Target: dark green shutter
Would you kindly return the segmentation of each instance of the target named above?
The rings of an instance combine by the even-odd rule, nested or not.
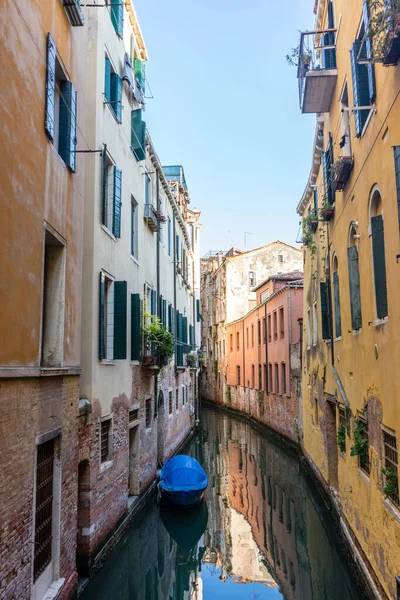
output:
[[[322,50],[322,69],[332,69],[336,68],[336,50],[334,49]],[[330,46],[335,44],[335,32],[329,32],[324,34],[322,39],[323,41],[323,46]],[[328,4],[328,29],[333,29],[334,27],[333,2],[329,1]]]
[[[339,276],[338,272],[334,272],[333,275],[334,300],[335,322],[335,334],[338,339],[341,335],[341,318],[340,299]]]
[[[102,154],[102,197],[101,216],[101,220],[102,224],[106,225],[106,208],[107,186],[107,147],[104,143]]]
[[[122,170],[114,167],[113,205],[113,234],[120,239],[121,235],[121,209],[122,201],[121,203],[122,189]]]
[[[104,92],[104,96],[106,101],[109,102],[111,101],[111,65],[110,61],[108,57],[105,57],[105,71]]]
[[[112,104],[110,105],[114,112],[118,122],[121,123],[122,119],[122,81],[118,74],[113,72],[111,75],[111,100]]]
[[[384,229],[382,215],[371,218],[373,256],[376,304],[377,316],[380,319],[388,316],[388,304],[387,293],[386,272],[385,257],[384,234]]]
[[[131,360],[141,360],[141,311],[140,294],[131,294]]]
[[[151,290],[151,314],[152,316],[156,316],[157,312],[157,304],[156,306],[157,298],[156,292],[155,290]]]
[[[360,290],[359,265],[358,264],[358,250],[356,246],[348,247],[348,267],[349,277],[350,299],[351,306],[352,328],[353,330],[357,330],[361,328],[362,324],[361,299]]]
[[[318,192],[316,187],[315,186],[313,195],[314,205],[314,214],[317,215],[318,215]]]
[[[106,354],[105,353],[105,277],[103,273],[100,273],[99,301],[99,360],[105,359]]]
[[[188,349],[187,350],[188,334],[188,321],[187,317],[183,317],[182,320],[183,336],[182,334],[183,339],[184,340],[182,340],[184,344],[183,347],[183,352],[186,353],[187,353]]]
[[[123,15],[124,3],[120,0],[111,0],[111,19],[115,30],[119,37],[123,38]]]
[[[168,329],[171,334],[173,330],[172,327],[172,306],[169,302],[168,307]]]
[[[175,240],[175,257],[177,264],[179,260],[179,248],[180,244],[179,237],[176,233]]]
[[[324,189],[327,202],[330,205],[334,204],[335,200],[335,192],[333,186],[333,166],[334,162],[333,149],[333,142],[331,133],[329,133],[329,143],[326,150],[322,154],[323,173],[324,181]]]
[[[54,124],[55,102],[55,80],[56,58],[56,45],[50,33],[47,33],[47,47],[46,70],[46,83],[45,106],[45,130],[50,139],[54,140]]]
[[[138,109],[131,112],[131,146],[137,161],[144,160],[145,156],[145,146],[146,142],[145,138],[146,132],[146,125],[144,121],[142,121],[142,109]]]
[[[194,350],[193,349],[194,344],[193,327],[192,325],[189,325],[189,339],[190,351]]]
[[[196,301],[196,318],[197,322],[200,322],[200,301],[198,298]]]
[[[115,281],[114,284],[114,353],[113,357],[115,360],[126,359],[127,335],[127,281]]]
[[[60,81],[60,96],[59,119],[59,145],[58,150],[61,157],[70,169],[75,172],[76,131],[76,92],[71,82],[66,80]]]
[[[144,95],[145,91],[145,62],[140,60],[141,59],[135,59],[134,64],[134,72],[135,76],[137,79],[143,92]]]
[[[367,58],[364,44],[361,50],[362,41],[356,40],[352,46],[350,56],[351,56],[352,78],[353,84],[354,106],[370,106],[369,82],[368,70],[367,65],[357,63],[357,58],[360,52],[360,59]],[[359,110],[355,111],[356,132],[356,136],[360,137],[364,126],[369,114],[369,109],[365,110]]]
[[[363,16],[365,32],[365,51],[367,59],[372,59],[372,42],[370,36],[369,30],[370,24],[370,19],[369,8],[367,0],[363,0]],[[375,81],[374,66],[373,62],[369,62],[366,66],[367,70],[368,81],[369,101],[370,105],[374,103],[376,94],[375,85]]]
[[[165,328],[167,327],[167,302],[164,298],[162,301],[162,321]]]
[[[396,182],[397,196],[398,218],[399,226],[400,229],[400,146],[394,146],[394,151],[395,173]]]
[[[321,312],[322,338],[325,340],[331,339],[330,330],[330,324],[329,303],[328,286],[327,282],[320,282],[320,290]]]

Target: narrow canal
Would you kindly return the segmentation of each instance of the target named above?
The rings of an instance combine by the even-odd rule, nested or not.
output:
[[[317,493],[304,477],[297,457],[245,422],[215,409],[202,408],[200,433],[186,450],[203,464],[210,478],[205,503],[190,511],[178,513],[165,505],[158,506],[156,499],[150,502],[143,513],[133,523],[102,569],[89,584],[82,595],[83,600],[217,600],[221,599],[272,600],[360,600],[367,597],[358,589],[348,567],[329,517]]]

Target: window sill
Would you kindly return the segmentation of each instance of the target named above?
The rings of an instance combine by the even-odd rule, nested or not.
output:
[[[388,317],[383,317],[385,318],[377,319],[373,322],[373,326],[375,327],[379,327],[385,325],[388,321]]]
[[[335,344],[336,343],[342,340],[342,337],[340,336],[334,339]]]
[[[369,487],[370,485],[370,479],[368,475],[363,471],[359,468],[358,469],[358,475]]]
[[[113,462],[113,460],[109,460],[100,464],[100,472],[102,472],[108,469],[112,466]]]
[[[306,350],[307,349],[308,352],[311,348],[311,346],[307,346]]]
[[[64,584],[65,580],[65,578],[60,578],[57,580],[52,582],[46,593],[44,595],[42,599],[43,600],[52,600],[57,598]]]
[[[136,258],[131,254],[130,257],[133,262],[138,266],[140,266],[138,259]]]
[[[361,334],[362,332],[362,328],[361,328],[357,330],[352,330],[352,334],[353,336],[357,336]]]
[[[113,239],[116,243],[117,239],[111,231],[103,224],[102,223],[101,227],[104,232],[112,239]]]
[[[392,515],[399,524],[400,524],[400,509],[388,498],[383,498],[383,503],[385,507]]]
[[[122,124],[121,123],[118,119],[115,112],[112,107],[112,105],[108,104],[106,100],[104,98],[103,102],[104,106],[106,106],[118,125]],[[122,111],[122,107],[121,105],[121,109]]]
[[[100,362],[101,365],[112,366],[116,364],[116,362],[112,359],[104,359],[100,360]]]
[[[130,363],[131,366],[140,366],[140,364],[141,364],[139,360],[131,360]]]

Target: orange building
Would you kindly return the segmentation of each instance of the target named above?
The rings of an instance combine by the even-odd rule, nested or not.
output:
[[[227,389],[225,403],[241,411],[252,415],[292,439],[297,438],[301,373],[300,360],[300,334],[299,321],[302,317],[303,295],[302,273],[297,271],[270,277],[256,288],[256,306],[242,318],[227,325]]]

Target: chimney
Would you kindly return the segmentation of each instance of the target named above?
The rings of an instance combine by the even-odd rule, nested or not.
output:
[[[222,252],[220,251],[218,252],[217,253],[218,263],[218,267],[220,267],[222,263]]]

